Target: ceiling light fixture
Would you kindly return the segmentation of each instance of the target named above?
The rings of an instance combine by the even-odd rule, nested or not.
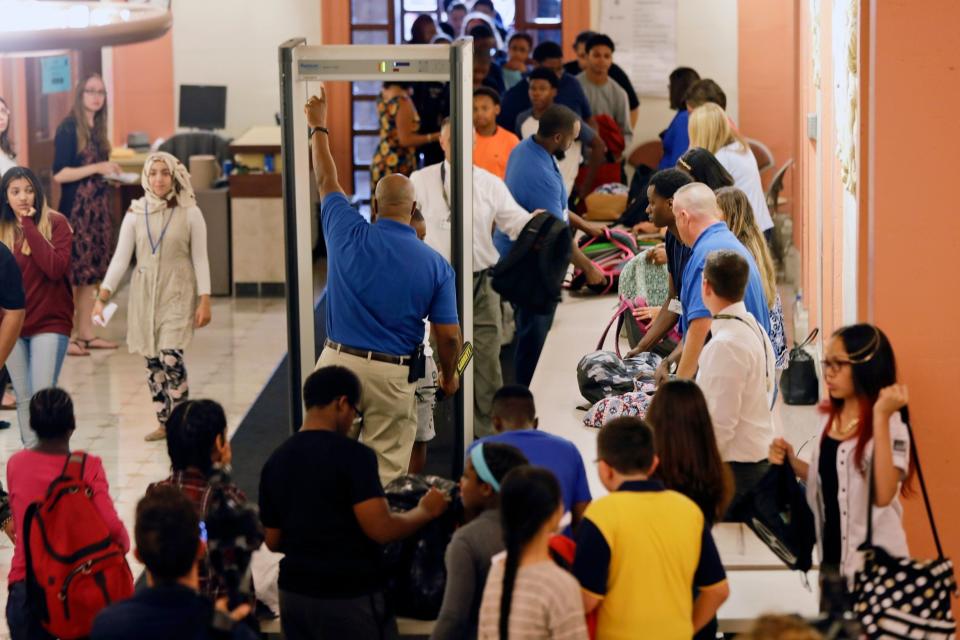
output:
[[[32,54],[60,50],[123,45],[154,39],[164,34],[173,25],[170,9],[154,4],[137,4],[125,2],[75,2],[59,0],[0,0],[0,54]]]

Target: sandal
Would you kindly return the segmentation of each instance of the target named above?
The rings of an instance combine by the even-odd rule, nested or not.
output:
[[[150,433],[145,436],[144,440],[148,442],[152,442],[164,440],[166,437],[165,427],[158,427],[157,429]]]
[[[67,351],[67,355],[72,356],[90,356],[90,353],[84,348],[82,340],[74,339],[69,342]]]
[[[95,337],[88,340],[76,339],[76,340],[85,350],[113,350],[118,348],[119,344],[95,336]]]

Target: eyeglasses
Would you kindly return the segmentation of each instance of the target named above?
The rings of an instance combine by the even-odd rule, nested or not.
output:
[[[854,362],[842,359],[825,359],[821,361],[822,369],[831,373],[838,373],[843,367],[852,365]]]
[[[355,413],[355,417],[353,423],[362,425],[364,417],[363,412],[359,410],[355,404],[351,403],[351,407],[352,407]]]
[[[106,90],[85,89],[83,92],[84,94],[89,95],[106,96],[107,94]]]

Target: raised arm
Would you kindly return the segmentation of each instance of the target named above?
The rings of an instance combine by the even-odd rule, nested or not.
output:
[[[322,199],[331,193],[344,193],[338,181],[337,168],[330,149],[328,135],[325,131],[327,119],[327,103],[325,88],[321,84],[319,96],[312,96],[304,107],[308,123],[312,130],[311,140],[313,163],[319,194]]]
[[[50,240],[45,239],[37,227],[34,213],[22,218],[22,227],[25,238],[29,244],[33,261],[40,269],[46,277],[52,280],[58,280],[65,275],[70,265],[72,241],[72,232],[65,219],[60,218],[52,220],[53,232]],[[51,212],[46,215],[56,215]]]

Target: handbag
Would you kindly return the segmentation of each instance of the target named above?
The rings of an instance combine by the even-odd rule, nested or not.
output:
[[[819,333],[819,329],[814,329],[803,342],[794,346],[789,355],[787,368],[783,371],[780,382],[780,388],[786,405],[815,405],[819,400],[819,384],[814,357],[804,349],[812,343]]]
[[[922,472],[916,446],[906,409],[901,412],[910,437],[912,461],[916,468],[927,514],[938,554],[934,560],[920,560],[894,557],[882,548],[873,544],[872,514],[874,503],[873,465],[871,461],[869,498],[866,539],[859,549],[864,552],[864,567],[855,575],[854,598],[854,612],[860,621],[864,634],[871,640],[893,638],[923,638],[928,640],[953,639],[956,633],[956,623],[951,610],[951,595],[956,596],[957,587],[952,562],[944,556]]]
[[[750,493],[749,499],[745,501],[743,520],[758,537],[790,569],[806,572],[812,567],[812,552],[816,542],[816,532],[814,516],[807,502],[805,493],[788,464],[772,465]]]

